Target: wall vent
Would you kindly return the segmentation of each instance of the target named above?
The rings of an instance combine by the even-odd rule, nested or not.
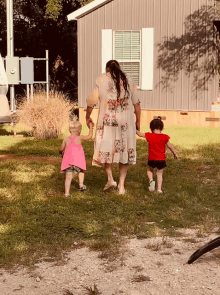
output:
[[[166,120],[166,116],[161,116],[160,115],[161,119],[162,120]],[[153,119],[157,119],[159,116],[155,116],[154,115]]]
[[[207,117],[206,116],[205,121],[210,121],[219,122],[219,118],[215,118],[209,117],[211,118]]]

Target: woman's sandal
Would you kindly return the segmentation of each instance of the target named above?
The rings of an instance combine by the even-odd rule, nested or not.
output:
[[[111,188],[116,188],[117,186],[117,184],[114,180],[114,182],[110,184],[110,183],[107,182],[107,183],[104,188],[103,191],[106,191],[110,189]]]
[[[161,190],[157,190],[158,195],[159,194],[163,194],[163,191]]]
[[[68,194],[64,194],[64,195],[67,199],[70,195]]]

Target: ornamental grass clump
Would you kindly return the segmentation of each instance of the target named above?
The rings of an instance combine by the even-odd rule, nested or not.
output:
[[[32,134],[35,138],[40,139],[58,138],[61,134],[65,125],[67,124],[71,116],[71,112],[74,108],[74,103],[70,102],[63,94],[54,92],[50,92],[48,99],[45,92],[38,92],[33,95],[33,100],[23,99],[19,106],[18,110],[19,117],[21,122],[27,125]]]

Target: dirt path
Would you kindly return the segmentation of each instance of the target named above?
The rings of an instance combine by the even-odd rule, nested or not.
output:
[[[98,293],[88,293],[84,287],[87,286],[93,290],[95,284],[102,295],[202,295],[216,295],[220,294],[220,260],[219,249],[214,250],[204,255],[190,266],[186,262],[192,253],[205,243],[217,236],[213,234],[202,238],[196,238],[195,235],[188,234],[184,237],[180,238],[169,238],[165,240],[161,237],[142,240],[132,239],[127,241],[126,245],[121,255],[117,260],[112,262],[98,258],[100,253],[90,251],[86,248],[77,249],[69,253],[64,259],[63,264],[57,265],[56,263],[44,262],[38,264],[35,271],[29,273],[27,269],[20,269],[14,273],[9,273],[0,269],[0,295],[10,295],[14,294],[19,295],[78,295],[93,294],[98,295]],[[190,243],[189,238],[194,239]]]
[[[0,157],[0,161],[4,161],[12,159],[16,159],[18,160],[34,162],[34,161],[43,162],[52,163],[57,162],[61,162],[61,159],[59,158],[54,157],[38,156],[19,156],[15,154],[1,154]]]

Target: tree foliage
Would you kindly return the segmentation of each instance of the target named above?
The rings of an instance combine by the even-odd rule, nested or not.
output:
[[[45,56],[45,50],[49,50],[49,60],[50,74],[53,82],[59,90],[70,91],[76,87],[77,79],[77,22],[68,22],[67,15],[94,0],[13,0],[14,27],[14,55],[19,57],[26,56],[31,56],[36,58]],[[0,40],[0,51],[3,57],[7,55],[7,49],[6,1],[0,0]],[[38,64],[35,75],[41,79],[41,76],[43,72],[45,77],[45,66]]]

